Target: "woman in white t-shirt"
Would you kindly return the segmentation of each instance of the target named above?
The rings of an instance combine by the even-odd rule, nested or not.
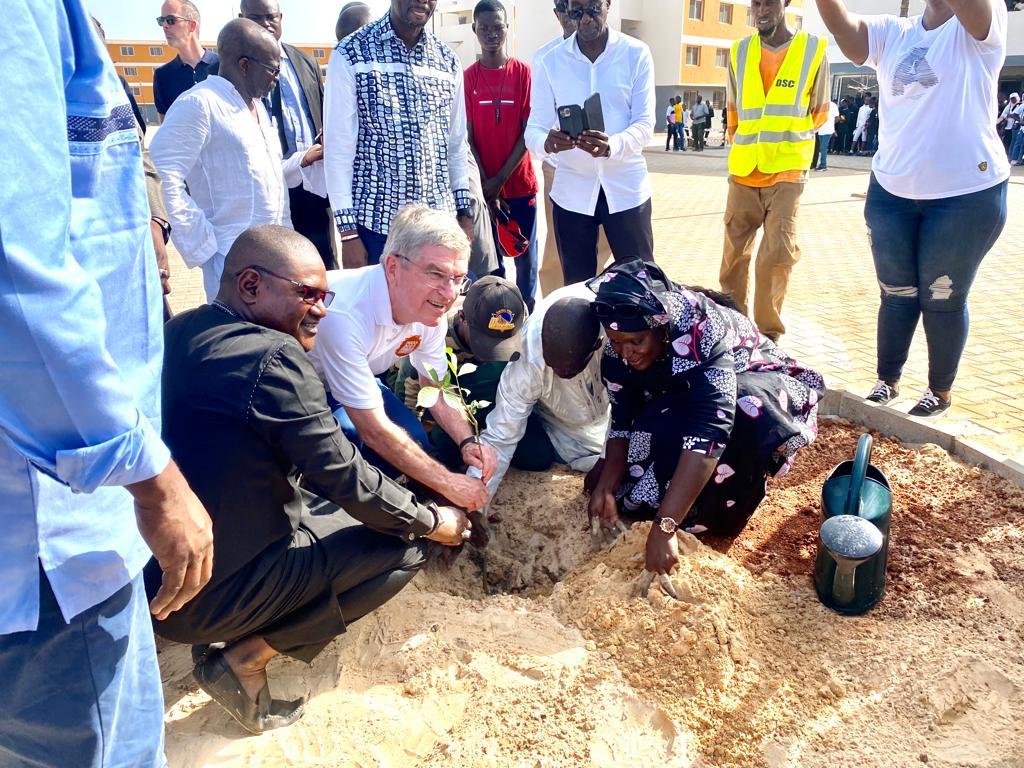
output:
[[[967,295],[981,261],[995,242],[1005,225],[1008,161],[993,120],[999,72],[1005,58],[1007,13],[1003,0],[927,0],[923,15],[903,19],[889,15],[858,16],[847,11],[841,0],[816,0],[820,15],[842,51],[853,63],[873,66],[878,76],[882,120],[865,209],[876,273],[882,294],[878,319],[877,384],[867,399],[884,405],[898,396],[898,384],[919,318],[923,318],[929,358],[928,387],[910,415],[935,416],[950,407],[950,393],[968,333]]]

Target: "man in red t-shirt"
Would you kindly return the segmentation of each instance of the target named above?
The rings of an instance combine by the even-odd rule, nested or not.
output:
[[[529,309],[533,309],[536,288],[538,264],[536,241],[536,197],[538,185],[524,140],[524,131],[530,111],[530,69],[524,62],[508,57],[504,50],[507,30],[505,9],[498,0],[481,0],[475,5],[473,29],[481,45],[481,59],[466,69],[464,78],[469,143],[480,169],[484,197],[493,209],[501,209],[516,224],[529,243],[528,249],[516,259],[516,283]],[[499,260],[499,268],[495,273],[503,276],[504,271]],[[499,246],[499,258],[503,252]]]

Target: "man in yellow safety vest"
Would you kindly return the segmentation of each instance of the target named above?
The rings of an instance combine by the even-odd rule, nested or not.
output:
[[[801,257],[795,234],[800,197],[814,153],[816,129],[828,118],[830,96],[825,37],[789,29],[785,15],[790,0],[752,0],[751,7],[757,33],[733,43],[728,69],[727,98],[728,134],[732,144],[729,155],[730,182],[725,219],[725,238],[720,280],[723,290],[730,293],[745,313],[748,308],[749,267],[756,231],[763,226],[763,236],[756,260],[753,318],[762,333],[776,341],[785,331],[780,315],[792,267]]]

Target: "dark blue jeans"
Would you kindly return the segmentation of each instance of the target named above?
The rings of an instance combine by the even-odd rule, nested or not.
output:
[[[829,134],[827,135],[820,135],[816,136],[816,147],[817,163],[814,167],[819,170],[823,169],[827,169],[827,162],[829,147],[833,135]]]
[[[166,766],[163,749],[163,698],[150,614],[141,573],[110,597],[66,622],[46,577],[41,572],[39,624],[36,630],[0,635],[0,678],[4,690],[0,700],[0,766],[74,766],[84,768],[126,768],[130,766]]]
[[[424,428],[414,412],[409,409],[384,383],[377,379],[377,384],[382,394],[384,411],[388,419],[406,432],[427,453],[432,455],[434,451]],[[403,473],[384,459],[371,448],[365,446],[354,424],[343,407],[331,397],[329,403],[345,437],[357,447],[366,461],[375,466],[394,480]]]
[[[981,261],[1000,235],[1007,217],[1007,182],[966,195],[928,200],[912,200],[887,193],[872,174],[864,210],[881,297],[877,329],[877,376],[890,383],[900,379],[919,318],[923,319],[929,362],[928,382],[932,391],[950,391],[967,340],[969,322],[967,297]]]

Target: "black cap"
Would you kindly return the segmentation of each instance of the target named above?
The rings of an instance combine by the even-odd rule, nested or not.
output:
[[[528,315],[528,311],[518,288],[508,280],[495,276],[485,276],[473,283],[466,294],[462,308],[470,333],[473,355],[482,362],[507,361],[516,353],[521,352],[520,330]]]

